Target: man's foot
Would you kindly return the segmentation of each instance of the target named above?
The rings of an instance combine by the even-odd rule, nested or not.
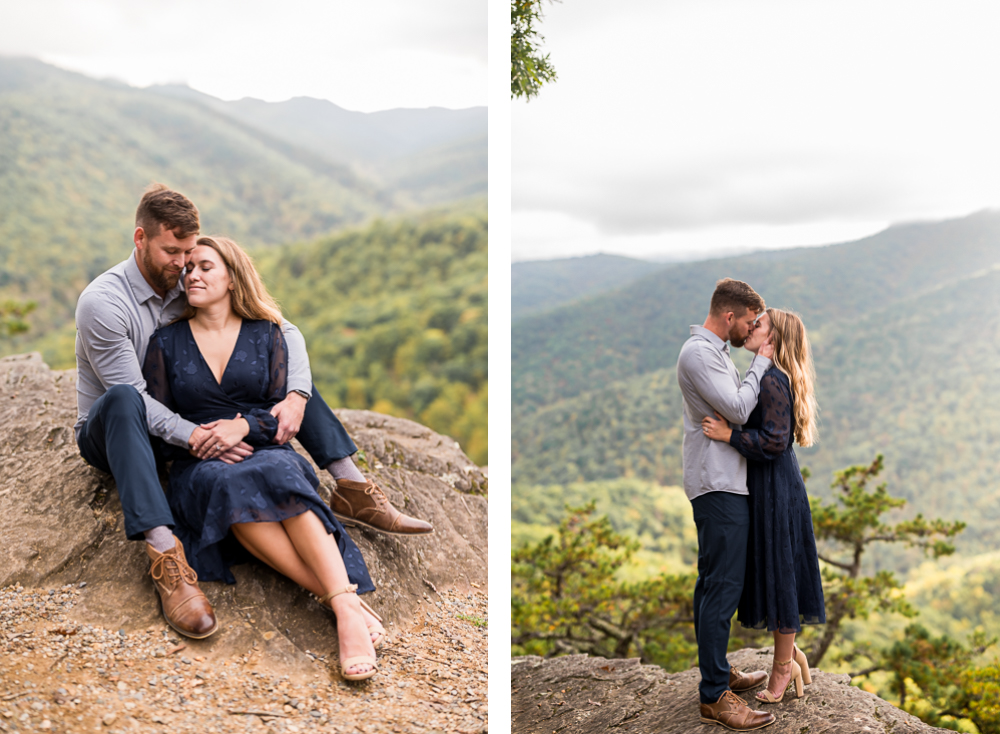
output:
[[[335,490],[331,494],[330,506],[335,516],[347,526],[359,525],[394,535],[416,535],[432,533],[434,528],[428,523],[405,515],[391,505],[380,488],[370,480],[364,483],[337,478]]]
[[[715,704],[700,704],[700,722],[719,725],[734,731],[749,731],[759,729],[774,723],[776,719],[773,714],[751,709],[744,700],[731,691],[725,691]]]
[[[164,616],[168,624],[180,634],[197,639],[208,637],[218,629],[218,623],[211,605],[197,584],[197,575],[187,562],[181,542],[175,536],[175,546],[161,554],[148,543],[144,544],[151,561],[150,573],[159,596]]]
[[[740,692],[754,688],[762,685],[767,678],[767,673],[763,671],[757,671],[750,673],[745,673],[731,666],[730,671],[730,675],[729,686],[731,690]]]

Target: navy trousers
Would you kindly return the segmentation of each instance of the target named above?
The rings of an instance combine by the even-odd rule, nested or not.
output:
[[[173,528],[175,523],[158,478],[156,458],[147,429],[145,403],[138,391],[130,385],[114,385],[93,404],[81,429],[78,445],[82,457],[91,465],[112,475],[115,479],[123,510],[126,536],[131,540],[142,540],[146,530],[163,525]],[[327,467],[331,462],[355,454],[357,448],[338,419],[322,398],[314,384],[312,398],[307,402],[300,431],[296,436],[320,468]]]
[[[749,511],[748,496],[715,490],[691,500],[698,539],[698,574],[694,594],[694,621],[702,680],[699,687],[701,703],[715,703],[723,693],[729,689],[729,664],[726,657],[732,618],[738,606],[744,583],[749,525]]]

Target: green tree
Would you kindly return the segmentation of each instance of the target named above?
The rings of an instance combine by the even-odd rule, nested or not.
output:
[[[962,693],[960,714],[974,723],[981,734],[1000,734],[1000,662],[995,661],[992,665],[963,671],[960,677]]]
[[[561,523],[557,535],[515,550],[512,555],[512,653],[547,655],[582,653],[605,657],[620,658],[634,655],[669,669],[683,669],[693,663],[695,652],[692,624],[693,575],[661,575],[639,583],[620,582],[615,575],[639,547],[638,542],[614,531],[607,517],[592,518],[594,503],[567,509],[568,515]]]
[[[23,318],[37,307],[34,302],[23,303],[10,300],[0,301],[0,335],[11,336],[28,331],[30,326]]]
[[[954,546],[947,541],[965,529],[965,523],[936,519],[928,521],[920,513],[913,519],[890,525],[880,519],[887,511],[903,507],[907,501],[889,495],[884,482],[871,489],[869,485],[883,469],[883,457],[880,453],[869,466],[856,465],[835,473],[833,488],[840,490],[835,502],[827,504],[816,498],[811,498],[811,509],[820,558],[827,566],[823,571],[827,621],[822,634],[809,653],[811,664],[818,665],[827,652],[845,619],[859,617],[866,618],[873,609],[914,617],[918,612],[898,593],[902,586],[891,571],[878,571],[871,576],[862,574],[862,561],[865,551],[874,543],[899,543],[918,548],[936,558],[954,553]]]
[[[528,100],[537,95],[542,85],[556,80],[556,72],[549,59],[549,54],[542,55],[538,47],[544,39],[535,28],[535,23],[540,21],[542,15],[541,8],[542,0],[511,0],[511,98],[520,97]]]

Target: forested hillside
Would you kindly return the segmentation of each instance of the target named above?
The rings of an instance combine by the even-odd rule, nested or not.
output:
[[[486,463],[487,236],[485,200],[485,111],[399,110],[367,116],[343,111],[354,126],[343,135],[367,136],[370,148],[393,138],[393,175],[411,177],[409,193],[349,162],[331,160],[290,135],[281,136],[198,101],[91,79],[27,59],[0,58],[0,303],[34,301],[38,307],[24,318],[30,330],[0,340],[0,356],[38,349],[53,368],[73,367],[74,313],[77,296],[94,277],[131,254],[135,207],[144,188],[158,180],[189,195],[201,211],[203,233],[228,235],[253,252],[270,287],[308,338],[314,376],[332,405],[374,409],[418,420],[457,439],[474,460]],[[447,204],[423,214],[413,208],[416,188]],[[279,105],[286,124],[304,111]],[[470,143],[467,133],[481,122],[481,135]],[[446,150],[463,149],[471,158]]]
[[[652,272],[669,267],[665,264],[606,254],[555,260],[518,262],[511,264],[511,287],[512,321],[552,309],[606,291],[620,287]]]
[[[365,174],[349,161],[333,161],[292,138],[276,135],[200,102],[87,78],[29,59],[0,57],[0,298],[31,299],[39,304],[32,318],[32,339],[69,324],[78,293],[94,276],[125,257],[131,249],[132,220],[139,195],[152,180],[160,181],[189,195],[200,208],[204,232],[224,233],[251,247],[307,240],[361,223],[377,215],[400,211],[415,198]],[[430,176],[441,180],[413,181],[413,186],[440,189],[437,201],[450,201],[485,192],[485,169],[481,187],[464,188],[466,162],[441,155],[431,168],[414,172],[402,165],[399,175]],[[439,131],[408,147],[406,155],[425,154],[435,146],[466,145],[467,122],[459,110],[457,122],[437,126],[452,110],[412,111],[431,113],[421,126]],[[366,129],[374,146],[387,135],[361,120],[355,124],[355,135]],[[485,141],[479,143],[485,161]]]
[[[970,527],[957,542],[967,550],[984,550],[1000,540],[999,430],[992,419],[1000,405],[1000,269],[1000,214],[985,212],[961,220],[901,226],[856,243],[681,265],[634,282],[628,288],[516,323],[513,338],[513,469],[515,481],[532,484],[637,477],[668,484],[681,483],[681,403],[673,368],[690,323],[703,323],[714,281],[723,275],[744,279],[756,287],[770,305],[794,309],[802,314],[814,344],[821,414],[819,445],[799,452],[800,461],[812,469],[811,493],[823,495],[832,470],[885,453],[887,478],[897,494],[910,500],[909,511],[967,521]]]
[[[189,194],[201,211],[204,231],[224,232],[249,245],[256,246],[312,237],[365,219],[385,208],[373,186],[366,184],[345,167],[310,168],[294,160],[257,135],[251,135],[215,113],[140,90],[91,80],[26,59],[0,59],[0,297],[33,298],[39,305],[31,321],[36,336],[71,320],[77,295],[92,278],[129,254],[135,207],[143,188],[156,179]]]
[[[284,314],[303,331],[308,343],[314,379],[332,405],[361,408],[412,418],[456,439],[472,460],[487,463],[487,230],[485,206],[376,223],[368,227],[310,243],[258,252],[258,265],[270,289],[281,304]]]
[[[486,194],[487,183],[487,112],[485,106],[452,111],[439,108],[421,109],[397,109],[368,113],[345,110],[328,101],[302,97],[276,103],[252,99],[223,101],[182,86],[169,85],[149,88],[151,92],[195,102],[328,162],[348,165],[393,193],[400,203],[428,205]]]

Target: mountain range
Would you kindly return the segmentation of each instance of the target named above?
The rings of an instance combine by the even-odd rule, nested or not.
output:
[[[1000,540],[999,429],[994,418],[1000,406],[1000,212],[985,211],[960,219],[895,226],[864,240],[823,247],[773,251],[703,262],[675,264],[591,297],[516,321],[512,332],[512,469],[516,483],[553,484],[635,477],[670,485],[681,484],[681,401],[673,369],[690,324],[702,324],[716,279],[727,276],[747,281],[773,306],[798,311],[809,330],[818,373],[817,394],[821,410],[819,445],[797,450],[801,463],[811,468],[810,492],[823,495],[834,470],[884,454],[890,492],[909,499],[909,511],[967,521],[971,525],[960,542],[978,549]],[[734,355],[739,367],[749,363],[746,353]]]
[[[31,337],[0,343],[0,354],[21,349],[71,325],[76,298],[88,281],[130,253],[132,221],[140,194],[151,181],[160,181],[187,194],[200,207],[203,232],[229,235],[250,249],[311,240],[384,216],[434,205],[483,200],[486,188],[486,110],[393,110],[370,114],[352,113],[320,100],[297,99],[275,105],[251,100],[227,103],[182,87],[133,88],[114,81],[99,81],[30,59],[0,57],[0,299],[34,300]]]

